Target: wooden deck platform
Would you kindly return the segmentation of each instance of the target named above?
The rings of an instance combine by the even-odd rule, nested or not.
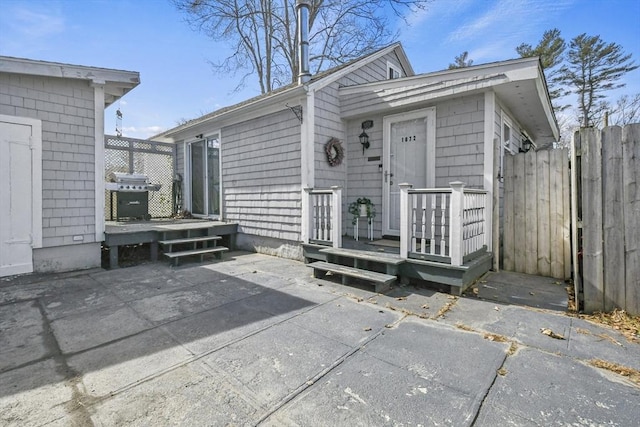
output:
[[[237,223],[192,219],[153,219],[149,221],[107,221],[105,227],[104,246],[109,248],[109,268],[118,268],[118,258],[119,246],[150,243],[151,261],[156,261],[158,257],[158,242],[172,239],[183,238],[186,232],[188,238],[195,238],[210,235],[220,236],[225,246],[231,250],[235,247],[235,237],[237,230]]]

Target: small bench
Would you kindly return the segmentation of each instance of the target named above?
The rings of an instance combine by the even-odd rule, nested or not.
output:
[[[177,266],[179,258],[187,256],[200,255],[200,262],[203,262],[204,255],[209,254],[214,254],[217,259],[221,259],[223,253],[228,251],[229,249],[225,247],[221,247],[202,248],[198,249],[188,250],[177,252],[168,252],[164,253],[164,255],[174,260],[174,265]]]
[[[314,269],[314,277],[318,278],[322,278],[326,272],[330,272],[342,275],[342,284],[347,285],[347,278],[350,277],[373,283],[375,292],[384,292],[388,290],[393,283],[397,280],[396,276],[364,270],[352,267],[329,263],[322,261],[318,261],[306,265]],[[324,272],[321,274],[318,272]]]

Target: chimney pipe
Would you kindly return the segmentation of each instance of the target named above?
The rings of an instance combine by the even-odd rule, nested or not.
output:
[[[311,74],[309,70],[309,12],[311,4],[311,0],[297,0],[296,3],[298,35],[298,42],[299,46],[298,53],[299,66],[298,83],[301,84],[307,83],[311,78]]]

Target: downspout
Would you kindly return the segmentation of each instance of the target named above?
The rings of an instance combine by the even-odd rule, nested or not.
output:
[[[94,182],[95,210],[94,214],[95,222],[95,242],[102,242],[104,239],[105,223],[105,199],[104,195],[105,189],[105,138],[104,134],[105,124],[104,114],[105,104],[105,81],[93,80],[90,85],[94,88],[94,162]]]

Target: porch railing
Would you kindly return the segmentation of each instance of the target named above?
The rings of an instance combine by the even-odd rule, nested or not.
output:
[[[400,184],[401,195],[400,256],[405,259],[410,257],[447,262],[455,266],[463,265],[465,258],[488,246],[487,224],[489,212],[487,206],[488,192],[483,190],[465,189],[463,182],[452,182],[449,189],[413,189],[411,184]]]
[[[305,243],[313,243],[331,246],[338,248],[342,246],[342,188],[338,186],[334,186],[329,189],[316,189],[304,188],[305,196],[302,201],[306,206],[303,207],[303,212],[308,212],[307,223],[307,234],[305,239]]]

